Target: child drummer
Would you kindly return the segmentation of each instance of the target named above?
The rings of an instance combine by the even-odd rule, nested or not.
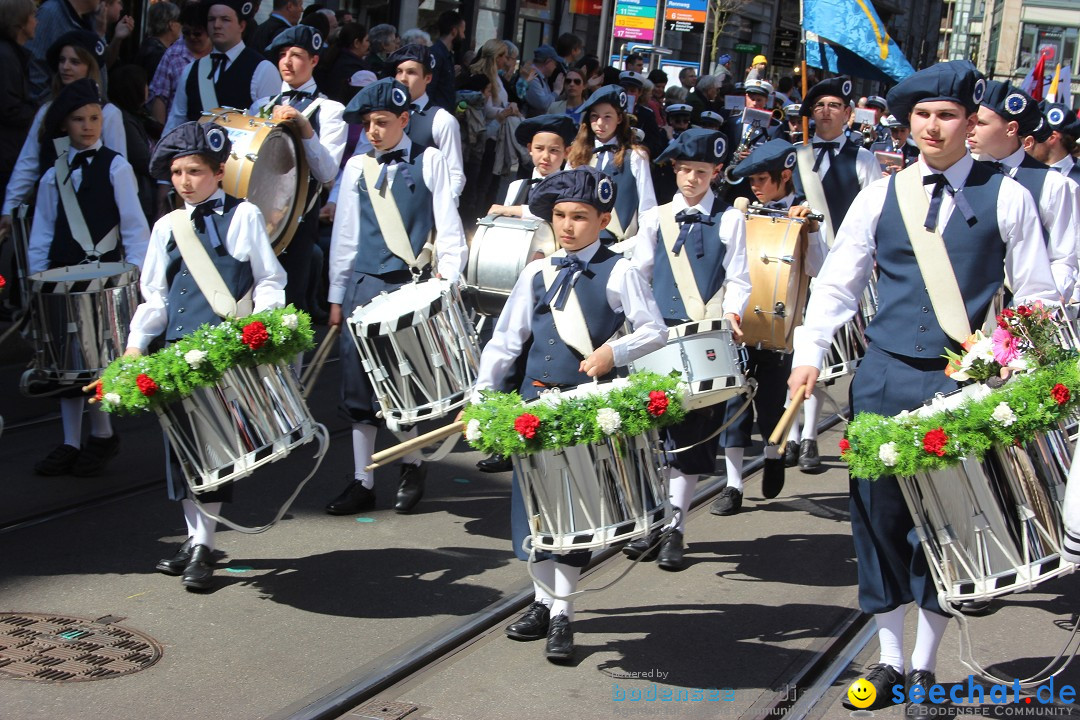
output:
[[[515,140],[527,148],[534,166],[531,178],[516,180],[510,184],[503,205],[493,204],[487,214],[531,218],[536,218],[528,209],[528,199],[531,190],[544,178],[563,169],[569,148],[577,134],[578,128],[570,117],[563,115],[541,115],[521,121],[515,132]]]
[[[744,449],[750,445],[755,413],[760,433],[766,438],[782,416],[786,402],[786,379],[790,372],[791,354],[771,350],[748,347],[747,377],[756,377],[758,388],[753,402],[756,413],[745,412],[734,418],[744,402],[739,398],[729,401],[723,418],[734,422],[721,435],[720,444],[724,448],[727,484],[709,510],[715,515],[732,515],[740,512],[743,496],[743,467]],[[795,146],[783,140],[775,139],[755,147],[733,172],[736,177],[746,178],[758,202],[765,208],[784,212],[793,218],[804,218],[812,212],[795,193],[792,175],[796,160]],[[773,447],[766,444],[762,488],[765,498],[775,498],[783,488],[785,463]],[[808,275],[816,276],[828,251],[815,220],[806,220],[809,235],[804,267]]]
[[[178,126],[160,141],[150,162],[150,174],[160,181],[170,181],[184,202],[190,228],[205,250],[206,256],[236,301],[250,294],[254,313],[283,306],[286,275],[271,248],[262,214],[254,204],[226,194],[220,187],[231,144],[224,129],[211,123],[186,122]],[[154,224],[141,278],[142,302],[132,319],[126,356],[144,355],[152,341],[163,334],[166,344],[175,342],[205,324],[218,325],[223,318],[203,294],[195,277],[210,268],[182,255],[174,233],[183,232],[168,215]],[[219,514],[222,502],[231,501],[231,486],[201,494],[199,504],[194,501],[185,483],[167,468],[169,498],[182,503],[188,536],[173,558],[159,560],[156,568],[167,575],[180,575],[182,584],[190,590],[207,590],[212,585],[216,522],[203,513]]]
[[[405,85],[387,77],[362,89],[347,106],[344,118],[349,124],[362,123],[373,150],[348,160],[342,178],[330,250],[330,324],[340,326],[343,320],[382,292],[391,292],[412,281],[415,273],[422,277],[430,276],[433,270],[426,246],[434,229],[434,249],[440,277],[456,283],[467,258],[467,247],[451,189],[447,165],[439,150],[414,143],[404,132],[409,120],[409,94]],[[352,339],[343,327],[340,358],[343,366],[343,410],[352,422],[354,472],[343,492],[325,508],[332,515],[353,514],[375,508],[374,475],[364,468],[371,463],[378,423],[374,394]],[[410,513],[423,495],[426,472],[418,454],[404,457],[395,505],[397,513]],[[387,222],[386,205],[374,206],[370,196],[375,192],[392,201],[408,236],[402,239],[381,226]],[[379,171],[364,172],[369,165]]]
[[[745,224],[742,214],[715,195],[709,184],[718,175],[729,152],[722,132],[691,128],[670,143],[656,162],[672,161],[678,190],[669,203],[643,213],[633,252],[633,264],[652,285],[652,292],[668,326],[676,326],[721,315],[728,320],[737,341],[741,336],[739,325],[750,292],[745,243]],[[705,439],[720,422],[716,408],[708,407],[692,412],[683,423],[662,431],[665,450],[697,445],[693,448],[666,458],[671,505],[679,511],[677,523],[660,546],[658,564],[666,570],[682,569],[686,518],[699,475],[714,473],[718,438]],[[623,552],[635,558],[648,551],[647,559],[655,558],[657,537],[653,536],[628,544]]]
[[[103,105],[96,82],[83,78],[65,86],[47,110],[42,125],[44,143],[65,135],[70,139],[70,147],[41,178],[28,250],[28,273],[91,262],[127,262],[142,266],[150,230],[140,208],[136,181],[131,165],[118,153],[102,146]],[[113,430],[109,416],[94,407],[89,410],[91,426],[88,442],[81,441],[84,400],[80,387],[74,386],[60,395],[64,442],[34,466],[36,474],[50,476],[70,474],[82,477],[99,475],[119,449],[119,439]],[[64,202],[66,192],[74,196],[75,203]]]
[[[535,399],[544,387],[564,388],[614,377],[614,369],[663,346],[668,334],[645,279],[627,261],[601,244],[599,235],[609,222],[617,191],[611,178],[590,167],[585,166],[550,176],[537,185],[530,196],[530,210],[552,224],[560,248],[552,257],[530,262],[517,281],[498,320],[493,337],[482,353],[474,400],[478,401],[482,390],[513,390],[511,378],[520,357],[524,356],[524,376],[518,387],[524,399]],[[573,656],[573,601],[554,598],[537,583],[535,600],[524,615],[505,629],[510,638],[530,641],[547,637],[545,656],[551,661],[567,661]],[[564,597],[575,591],[580,572],[592,555],[587,551],[562,555],[537,553],[533,573],[544,585]],[[567,317],[562,326],[575,318],[561,315],[571,292],[577,297],[593,350],[574,347],[560,332],[555,317]],[[516,477],[512,487],[511,525],[514,551],[521,560],[529,559],[521,545],[529,533],[521,492]],[[560,271],[548,287],[541,269],[552,264]],[[631,334],[608,341],[627,320],[633,329]]]

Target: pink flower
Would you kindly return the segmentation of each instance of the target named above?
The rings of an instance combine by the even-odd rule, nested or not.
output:
[[[1002,366],[1007,366],[1010,362],[1018,357],[1020,353],[1017,347],[1017,339],[1006,329],[999,327],[994,330],[992,335],[993,351],[995,360]]]

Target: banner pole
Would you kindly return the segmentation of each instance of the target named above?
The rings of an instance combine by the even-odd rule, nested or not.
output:
[[[805,102],[808,89],[807,67],[806,58],[807,51],[806,46],[806,33],[804,25],[804,10],[802,0],[800,0],[799,6],[800,10],[800,31],[802,55],[801,66],[801,86],[802,102]],[[810,143],[809,128],[809,116],[801,113],[802,117],[802,129],[803,143],[809,145]]]

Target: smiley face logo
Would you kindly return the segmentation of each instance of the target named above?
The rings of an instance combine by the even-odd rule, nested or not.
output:
[[[869,708],[874,702],[876,698],[876,690],[873,684],[863,678],[859,678],[848,687],[848,698],[852,706],[861,709]]]

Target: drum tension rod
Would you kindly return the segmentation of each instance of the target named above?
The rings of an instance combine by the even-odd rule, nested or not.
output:
[[[771,314],[780,317],[786,317],[786,305],[782,302],[777,302],[774,306],[773,312],[769,312],[762,310],[760,306],[754,306],[754,314]]]
[[[764,250],[758,258],[765,264],[768,264],[772,261],[778,261],[789,265],[793,264],[795,259],[793,255],[775,256],[770,256]]]

